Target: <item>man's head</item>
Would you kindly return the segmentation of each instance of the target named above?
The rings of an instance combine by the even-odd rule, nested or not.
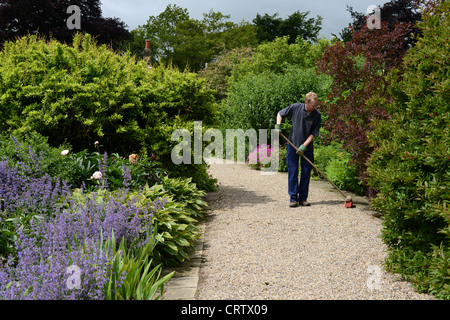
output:
[[[317,94],[313,92],[310,92],[306,94],[305,99],[305,107],[307,111],[308,112],[312,112],[317,107],[318,103],[318,98]]]

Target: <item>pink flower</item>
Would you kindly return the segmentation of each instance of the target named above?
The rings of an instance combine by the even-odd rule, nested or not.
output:
[[[69,150],[63,150],[61,153],[62,156],[66,156],[69,152]]]

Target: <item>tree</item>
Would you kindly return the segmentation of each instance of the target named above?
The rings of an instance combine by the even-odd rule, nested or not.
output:
[[[75,32],[84,32],[89,33],[96,38],[99,43],[111,44],[115,47],[121,46],[122,41],[129,39],[131,35],[125,28],[125,24],[117,18],[103,18],[101,14],[100,1],[66,0],[2,0],[0,7],[0,46],[6,41],[29,34],[33,35],[39,33],[40,36],[52,37],[64,43],[71,43]],[[66,20],[72,15],[66,11],[70,5],[77,5],[80,9],[81,29],[70,29],[67,25]]]
[[[319,16],[315,19],[313,18],[307,19],[308,12],[303,13],[297,11],[284,20],[278,17],[278,12],[271,16],[266,13],[263,17],[258,13],[253,22],[257,28],[257,35],[259,42],[269,42],[274,40],[278,37],[289,36],[289,43],[295,43],[297,37],[314,42],[317,40],[317,36],[321,28],[322,20],[323,18]]]
[[[281,18],[277,18],[279,14],[277,13],[271,16],[266,13],[263,17],[258,13],[255,19],[253,19],[253,22],[257,28],[257,37],[260,43],[264,41],[269,41],[267,42],[273,41],[276,37],[281,35],[281,26],[282,20]]]
[[[256,31],[247,23],[236,24],[227,20],[231,17],[212,10],[203,14],[203,20],[198,20],[190,18],[188,10],[174,5],[168,5],[165,10],[157,16],[151,16],[145,25],[139,27],[131,33],[138,39],[134,42],[135,52],[140,52],[145,39],[149,39],[152,52],[152,61],[156,63],[171,63],[181,69],[188,67],[191,70],[196,71],[200,70],[220,54],[225,51],[238,47],[256,43]]]
[[[208,88],[215,90],[215,97],[218,101],[226,98],[228,93],[228,80],[234,69],[240,65],[245,60],[251,60],[254,50],[250,47],[242,47],[238,48],[235,48],[226,52],[218,57],[217,60],[209,64],[207,68],[203,69],[199,72],[200,76],[206,79]]]
[[[373,149],[368,143],[367,132],[372,130],[372,122],[377,119],[387,119],[389,115],[384,106],[390,100],[385,77],[389,70],[400,66],[405,52],[405,42],[412,29],[410,23],[397,23],[393,28],[389,27],[387,22],[382,21],[381,29],[370,29],[365,25],[361,26],[361,30],[353,33],[351,42],[344,43],[338,42],[326,49],[322,58],[318,60],[317,71],[327,73],[333,77],[333,82],[328,100],[324,102],[324,110],[329,119],[323,124],[325,128],[330,130],[331,137],[343,142],[345,147],[352,155],[352,162],[356,167],[360,180],[364,182],[367,176],[366,171],[367,161]]]
[[[164,12],[161,13],[157,16],[150,16],[146,24],[140,28],[142,36],[146,39],[150,39],[150,47],[152,51],[152,61],[161,61],[168,62],[173,57],[174,49],[174,43],[176,38],[179,37],[179,25],[189,20],[189,14],[187,10],[175,5],[168,5]]]
[[[417,22],[421,20],[421,14],[419,11],[419,4],[418,0],[393,0],[386,3],[380,8],[381,19],[387,23],[389,28],[393,28],[398,23],[410,23],[414,26]],[[347,6],[347,11],[349,11],[353,20],[348,27],[343,29],[340,34],[342,41],[347,42],[352,40],[352,33],[361,30],[362,26],[366,25],[367,21],[367,15],[356,11],[351,6]],[[415,42],[411,32],[408,36],[408,40],[405,44],[405,51]],[[415,29],[414,32],[418,33],[421,30]]]

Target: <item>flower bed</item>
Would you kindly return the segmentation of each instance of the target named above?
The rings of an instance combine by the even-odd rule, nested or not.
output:
[[[145,178],[145,193],[142,193],[142,184],[137,188],[130,188],[138,182],[133,179],[133,166],[139,167],[139,158],[133,156],[133,161],[126,165],[124,160],[117,155],[112,159],[105,154],[98,160],[97,165],[88,165],[89,169],[84,172],[91,180],[87,190],[83,181],[82,187],[73,189],[63,181],[46,173],[41,162],[45,162],[45,153],[37,155],[30,146],[27,155],[20,154],[21,144],[13,138],[18,152],[16,162],[4,157],[0,163],[0,227],[2,231],[0,239],[0,299],[40,300],[85,299],[161,299],[165,283],[174,273],[159,279],[163,264],[183,261],[187,256],[187,251],[197,236],[195,224],[205,203],[200,199],[204,193],[195,189],[195,184],[165,177],[150,188]],[[86,154],[69,156],[70,152],[66,149],[58,156],[66,158],[69,163],[75,159],[89,160]],[[143,177],[145,173],[142,166],[136,178]],[[170,237],[176,240],[176,246],[171,245]],[[122,175],[119,186],[118,169]],[[178,195],[190,195],[184,199]],[[152,175],[159,179],[153,170]]]

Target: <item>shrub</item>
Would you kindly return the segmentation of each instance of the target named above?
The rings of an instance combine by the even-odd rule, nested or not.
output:
[[[18,230],[28,233],[32,224],[44,220],[55,213],[53,212],[62,205],[63,199],[69,195],[70,191],[68,187],[65,183],[58,180],[55,182],[47,175],[35,177],[30,174],[30,168],[24,165],[19,169],[9,167],[6,161],[0,161],[0,250],[0,257],[6,258],[11,254],[15,254],[15,250],[14,243],[17,239],[17,234]]]
[[[215,98],[218,100],[226,99],[228,91],[228,78],[232,72],[242,61],[251,59],[253,52],[252,48],[247,47],[233,49],[218,57],[217,61],[210,63],[207,68],[200,71],[199,75],[206,80],[208,88],[215,90]]]
[[[69,185],[74,183],[73,179],[75,175],[74,169],[68,157],[60,155],[63,150],[71,150],[71,146],[65,143],[57,147],[51,147],[48,143],[48,138],[34,132],[22,135],[13,135],[3,132],[0,136],[0,160],[7,161],[11,167],[27,167],[27,174],[37,177],[47,174],[54,180],[63,180]]]
[[[278,144],[278,142],[275,142],[275,145],[267,145],[265,144],[257,146],[249,155],[247,158],[246,164],[252,168],[257,170],[261,170],[263,168],[269,168],[274,165],[278,162],[278,172],[287,172],[286,155],[286,148]],[[273,159],[272,157],[277,157]]]
[[[87,194],[82,188],[71,193],[65,184],[53,183],[48,175],[35,177],[28,175],[30,168],[23,162],[19,162],[16,168],[10,168],[5,160],[0,165],[0,197],[2,201],[0,226],[2,230],[1,242],[3,258],[0,262],[0,299],[160,299],[164,291],[164,284],[174,273],[161,278],[161,263],[176,265],[188,257],[187,252],[198,235],[198,230],[195,224],[206,204],[201,198],[205,194],[190,180],[172,180],[166,177],[156,186],[144,188],[143,193],[122,188],[116,191],[108,191],[107,185]],[[79,288],[71,286],[73,278],[70,270],[74,266],[81,270]],[[36,168],[42,167],[36,162]]]
[[[328,145],[322,145],[318,143],[314,142],[314,163],[324,174],[327,167],[331,160],[336,159],[341,152],[342,154],[342,146],[340,143],[334,142]]]
[[[299,37],[295,43],[289,44],[289,37],[277,37],[274,41],[261,44],[255,48],[250,57],[246,59],[241,59],[232,69],[230,73],[230,81],[234,82],[238,81],[243,77],[251,73],[256,74],[261,74],[269,71],[276,74],[284,74],[288,72],[292,69],[307,69],[315,67],[315,60],[321,57],[325,48],[331,44],[327,39],[319,39],[315,45]]]
[[[360,194],[363,194],[365,189],[361,184],[358,178],[357,172],[355,166],[350,164],[350,153],[339,152],[337,156],[330,160],[327,165],[324,172],[329,179],[340,189],[346,190]]]
[[[54,181],[63,180],[72,188],[79,188],[83,186],[85,192],[94,191],[100,187],[115,190],[126,187],[136,189],[147,184],[152,185],[159,181],[159,176],[167,173],[162,169],[162,165],[152,153],[150,157],[143,155],[132,161],[127,157],[122,157],[117,152],[110,155],[106,152],[100,153],[101,144],[95,144],[98,151],[89,153],[88,148],[74,154],[70,145],[63,145],[59,147],[50,147],[47,138],[37,133],[32,133],[19,137],[3,134],[0,139],[0,158],[8,162],[11,167],[26,168],[26,174],[37,177],[41,177],[47,174]],[[102,172],[102,180],[91,179],[95,171]],[[65,155],[61,155],[64,150],[69,152]]]
[[[369,136],[374,151],[370,159],[368,169],[369,183],[378,193],[371,205],[384,213],[384,223],[383,238],[389,249],[389,256],[387,263],[391,270],[404,274],[422,290],[433,293],[439,298],[448,298],[450,290],[449,274],[450,238],[450,223],[448,209],[450,190],[450,180],[448,168],[450,167],[450,150],[449,77],[450,72],[448,60],[449,52],[448,39],[450,32],[449,16],[450,2],[444,1],[431,11],[424,14],[424,20],[419,26],[423,33],[416,45],[406,55],[403,67],[405,71],[401,78],[398,72],[391,72],[390,92],[394,98],[387,106],[392,114],[391,120],[376,122],[375,132]]]
[[[175,128],[176,118],[181,120],[176,124],[183,126],[190,121],[199,120],[203,121],[205,126],[213,125],[217,121],[218,111],[212,90],[207,90],[205,80],[192,73],[179,71],[173,68],[163,66],[149,69],[143,61],[136,62],[131,53],[117,54],[105,46],[97,46],[90,36],[77,34],[74,38],[72,47],[53,40],[45,42],[34,36],[23,37],[14,42],[7,42],[0,56],[0,104],[3,106],[0,111],[0,130],[15,134],[37,132],[48,138],[49,143],[54,147],[67,143],[71,145],[73,154],[88,148],[90,152],[94,141],[100,141],[109,154],[116,153],[124,155],[135,153],[156,155],[165,167],[171,166],[170,151],[174,144],[170,139],[170,134],[162,136],[160,130],[163,127]],[[204,174],[194,178],[205,178],[206,167],[201,166],[195,169]],[[190,170],[179,171],[188,174]]]
[[[273,153],[272,155],[272,150],[269,145],[264,144],[256,147],[254,151],[250,153],[248,157],[246,162],[251,168],[255,169],[259,169],[267,167],[269,167],[271,162],[271,157],[275,155]]]
[[[194,121],[186,121],[176,115],[171,123],[160,124],[154,129],[153,136],[156,142],[154,148],[159,160],[167,171],[170,178],[192,178],[192,181],[196,184],[199,189],[207,191],[215,190],[217,182],[207,171],[208,165],[202,157],[202,164],[195,164],[193,157],[196,154],[194,149],[195,145],[194,141],[195,135],[194,129],[195,123]],[[172,133],[178,129],[185,129],[189,131],[190,135],[191,149],[191,164],[175,164],[172,160],[172,151],[179,142],[172,140]],[[202,121],[202,129],[201,134],[203,135],[208,128]],[[206,141],[202,141],[202,151],[210,143]]]
[[[326,97],[328,88],[330,81],[327,76],[316,76],[313,69],[291,69],[284,74],[277,74],[269,71],[259,74],[250,73],[243,77],[239,80],[230,84],[230,88],[228,101],[224,108],[224,113],[225,117],[224,122],[227,128],[237,128],[245,130],[250,128],[259,129],[272,129],[275,124],[277,112],[293,103],[303,101],[304,97],[308,92],[313,91],[317,93],[320,99]]]
[[[330,93],[324,100],[324,114],[328,117],[324,125],[333,140],[343,142],[344,148],[351,153],[352,161],[356,168],[361,181],[365,181],[368,158],[373,150],[368,142],[367,133],[373,130],[372,121],[379,119],[386,119],[390,116],[384,106],[390,101],[385,77],[389,70],[400,66],[407,46],[408,36],[413,30],[411,24],[403,21],[391,26],[383,19],[380,29],[369,29],[365,23],[359,30],[352,33],[352,40],[345,43],[337,42],[326,48],[324,54],[317,62],[317,73],[325,73],[333,78],[330,88]]]
[[[159,176],[165,175],[165,171],[162,167],[161,163],[157,161],[154,156],[142,158],[140,156],[131,162],[129,158],[122,157],[117,152],[110,155],[106,152],[102,154],[98,152],[89,153],[87,149],[69,156],[70,160],[69,165],[74,168],[74,173],[72,179],[74,188],[83,186],[84,190],[88,192],[93,191],[99,188],[106,188],[111,191],[123,188],[137,189],[147,184],[152,185],[160,180]],[[102,174],[101,179],[93,179],[93,174],[97,171]]]

